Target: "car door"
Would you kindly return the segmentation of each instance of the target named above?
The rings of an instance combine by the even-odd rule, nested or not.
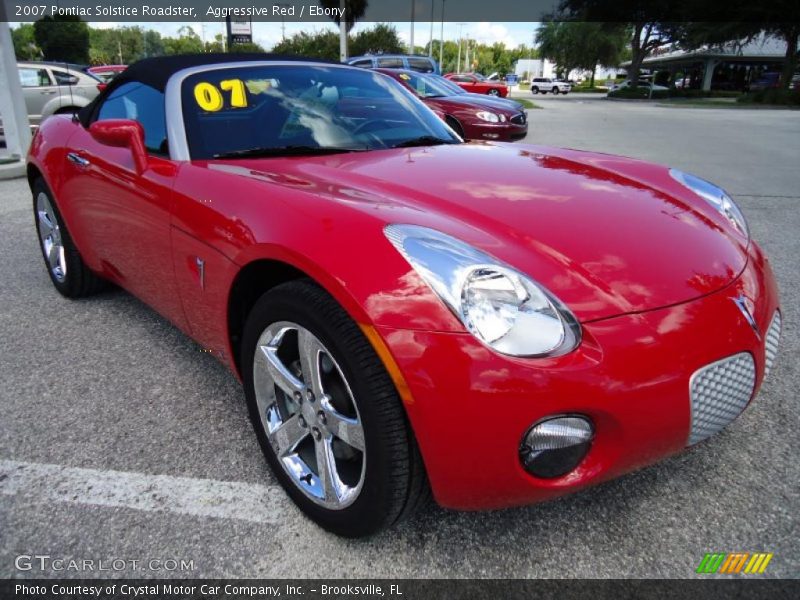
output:
[[[46,68],[26,67],[18,67],[20,83],[22,88],[30,123],[37,126],[42,120],[46,105],[55,99],[57,100],[58,88],[54,84]]]
[[[174,183],[177,165],[169,159],[163,93],[139,82],[130,82],[119,87],[108,96],[96,111],[93,120],[122,119],[136,120],[142,125],[148,157],[148,166],[138,173],[130,148],[105,146],[93,138],[88,130],[82,129],[71,138],[66,172],[68,176],[63,188],[68,196],[76,219],[71,227],[92,251],[101,271],[188,332],[188,328],[178,294],[172,262],[170,226]]]

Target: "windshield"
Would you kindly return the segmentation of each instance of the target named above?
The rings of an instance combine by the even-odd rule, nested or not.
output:
[[[193,159],[231,158],[249,156],[268,156],[322,154],[460,142],[437,116],[397,82],[381,74],[363,69],[331,66],[285,65],[255,65],[243,67],[211,69],[188,76],[182,83],[182,106],[188,146]]]
[[[426,78],[427,77],[434,80],[442,86],[442,87],[450,92],[450,93],[446,95],[460,95],[468,93],[462,88],[452,81],[443,76],[436,74],[426,74]]]
[[[444,85],[438,80],[426,74],[408,71],[403,71],[396,76],[401,79],[421,97],[426,98],[449,96],[454,95],[449,86]],[[445,78],[440,79],[447,81]]]

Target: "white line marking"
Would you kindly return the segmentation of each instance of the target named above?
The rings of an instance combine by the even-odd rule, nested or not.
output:
[[[242,520],[259,523],[277,523],[292,506],[280,487],[234,482],[106,470],[98,470],[0,459],[0,495],[25,496],[34,504],[57,502],[94,506],[128,508],[151,512],[165,512],[197,516]]]

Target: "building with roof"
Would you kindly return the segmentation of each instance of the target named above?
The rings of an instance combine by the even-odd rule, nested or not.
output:
[[[786,42],[778,38],[763,35],[748,43],[735,42],[689,51],[677,50],[655,53],[643,61],[642,68],[656,74],[656,80],[667,82],[681,81],[682,87],[707,91],[712,90],[747,90],[750,83],[767,73],[781,71],[785,60]],[[620,65],[624,68],[630,66],[630,60]]]

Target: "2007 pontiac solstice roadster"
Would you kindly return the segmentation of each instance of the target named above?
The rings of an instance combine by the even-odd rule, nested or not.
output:
[[[217,356],[242,380],[253,425],[267,460],[288,494],[311,519],[340,535],[361,536],[376,532],[412,512],[430,492],[441,505],[461,509],[489,509],[524,504],[568,493],[636,469],[708,438],[736,418],[756,394],[776,355],[781,320],[776,282],[738,207],[723,190],[690,174],[645,162],[597,153],[516,144],[463,142],[445,123],[399,84],[383,74],[342,65],[266,56],[207,55],[148,59],[131,66],[76,117],[55,116],[37,132],[27,160],[41,251],[52,283],[66,297],[88,296],[110,281],[140,298]]]

